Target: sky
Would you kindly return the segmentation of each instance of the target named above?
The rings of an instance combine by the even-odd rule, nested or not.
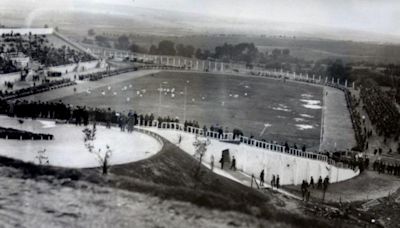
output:
[[[249,19],[255,19],[289,23],[296,23],[348,29],[400,36],[400,0],[296,0],[0,0],[2,4],[11,5],[19,1],[26,1],[34,3],[41,6],[60,5],[66,7],[79,8],[84,2],[86,6],[89,4],[100,4],[98,3],[125,5],[135,7],[182,11],[213,16],[232,18],[239,21]]]

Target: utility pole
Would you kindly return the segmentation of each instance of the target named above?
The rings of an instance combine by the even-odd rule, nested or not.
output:
[[[184,113],[183,118],[183,124],[186,120],[186,110],[187,96],[187,86],[185,86],[184,97],[184,111],[183,115]]]
[[[159,118],[160,117],[161,105],[161,97],[162,89],[162,85],[160,82],[159,93],[159,98],[158,113]]]

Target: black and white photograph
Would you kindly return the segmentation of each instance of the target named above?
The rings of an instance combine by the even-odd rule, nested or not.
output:
[[[383,228],[400,227],[400,0],[246,0],[0,0],[0,227],[83,227],[170,228],[205,227],[260,227]]]

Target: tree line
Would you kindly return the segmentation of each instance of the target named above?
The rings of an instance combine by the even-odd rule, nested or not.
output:
[[[216,46],[213,50],[197,48],[192,45],[185,45],[180,43],[176,44],[170,40],[162,40],[157,44],[153,44],[148,48],[139,45],[134,42],[126,35],[121,35],[115,39],[102,35],[97,35],[93,29],[90,29],[87,36],[95,38],[91,40],[84,38],[83,42],[97,45],[109,48],[113,47],[117,49],[126,50],[139,53],[145,53],[157,55],[161,55],[178,56],[190,58],[195,58],[203,60],[212,59],[216,59],[229,62],[230,61],[243,62],[248,64],[255,63],[266,63],[272,61],[279,61],[293,59],[290,55],[290,50],[285,48],[281,49],[279,48],[275,48],[271,50],[262,51],[253,43],[244,42],[236,44],[231,44],[225,43],[222,45]]]

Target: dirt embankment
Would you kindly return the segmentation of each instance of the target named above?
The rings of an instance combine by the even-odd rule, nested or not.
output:
[[[136,227],[220,227],[245,226],[257,227],[261,226],[278,227],[284,226],[276,222],[271,223],[265,220],[256,219],[255,217],[235,212],[225,212],[198,207],[188,203],[171,200],[163,200],[157,197],[139,193],[98,186],[98,185],[80,181],[72,181],[68,179],[58,179],[53,176],[42,176],[32,179],[20,179],[23,175],[20,170],[0,166],[0,227],[7,227]]]
[[[198,162],[191,156],[183,152],[173,144],[166,142],[163,151],[148,159],[142,161],[111,167],[111,173],[107,177],[101,176],[97,169],[68,169],[43,166],[38,166],[0,156],[0,225],[12,227],[18,226],[29,227],[47,226],[60,227],[70,226],[77,227],[152,227],[156,226],[175,227],[224,227],[228,226],[251,227],[334,227],[339,224],[342,228],[357,225],[340,220],[327,221],[325,218],[302,214],[302,204],[296,201],[278,196],[271,192],[262,193],[215,174],[203,166],[199,175],[195,175]]]

